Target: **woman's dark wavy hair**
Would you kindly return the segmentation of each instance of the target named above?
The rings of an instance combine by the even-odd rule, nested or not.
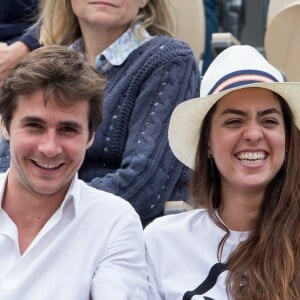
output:
[[[300,161],[299,157],[300,149],[300,133],[293,120],[293,115],[286,101],[280,96],[276,94],[279,100],[284,117],[287,152],[283,166],[274,178],[268,185],[265,191],[256,226],[247,239],[243,242],[231,253],[227,262],[229,271],[227,279],[227,292],[233,300],[300,300]],[[223,247],[230,234],[229,230],[219,219],[216,212],[220,206],[221,198],[220,194],[221,190],[220,175],[214,163],[208,157],[208,142],[211,130],[212,117],[216,109],[216,103],[204,119],[201,130],[201,139],[198,144],[194,173],[190,184],[191,194],[195,202],[206,208],[213,221],[226,232],[218,247],[218,257],[220,261]]]

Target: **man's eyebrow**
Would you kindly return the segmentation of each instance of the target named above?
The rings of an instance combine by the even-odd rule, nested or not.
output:
[[[24,117],[21,121],[23,123],[40,123],[44,124],[45,122],[41,118],[33,116],[28,116]]]
[[[70,127],[78,130],[82,130],[83,126],[78,122],[74,121],[61,121],[60,123],[59,121],[59,126],[64,127]],[[33,123],[46,124],[46,123],[42,118],[34,116],[26,116],[20,121],[25,124],[26,123]]]
[[[82,130],[83,126],[78,122],[72,121],[61,121],[63,122],[59,122],[59,126],[64,127],[70,127],[74,129],[81,130]]]

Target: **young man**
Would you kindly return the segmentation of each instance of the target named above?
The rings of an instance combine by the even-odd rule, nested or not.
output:
[[[10,168],[7,173],[0,175],[0,299],[10,300],[17,299],[27,300],[38,299],[84,300],[93,299],[106,300],[147,299],[148,288],[142,227],[138,216],[128,202],[109,193],[92,188],[77,178],[77,172],[83,161],[86,150],[93,142],[95,130],[102,118],[102,98],[105,82],[84,59],[79,53],[60,46],[47,46],[34,51],[10,73],[3,85],[0,94],[0,115],[2,119],[2,131],[5,138],[9,140],[10,148]]]

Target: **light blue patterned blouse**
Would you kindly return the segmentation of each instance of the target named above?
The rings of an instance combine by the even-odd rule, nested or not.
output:
[[[108,70],[113,66],[121,66],[130,54],[132,52],[141,45],[153,37],[143,28],[139,38],[130,28],[107,48],[101,53],[96,56],[96,68],[99,73],[104,73]],[[69,48],[82,52],[84,48],[82,38],[78,38]],[[137,24],[134,29],[135,33],[138,31],[141,25]]]

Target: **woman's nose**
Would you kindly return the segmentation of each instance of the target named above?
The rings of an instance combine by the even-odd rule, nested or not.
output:
[[[261,126],[256,122],[252,122],[248,124],[247,125],[244,129],[243,135],[245,139],[249,140],[254,141],[260,140],[263,136],[263,132]]]

